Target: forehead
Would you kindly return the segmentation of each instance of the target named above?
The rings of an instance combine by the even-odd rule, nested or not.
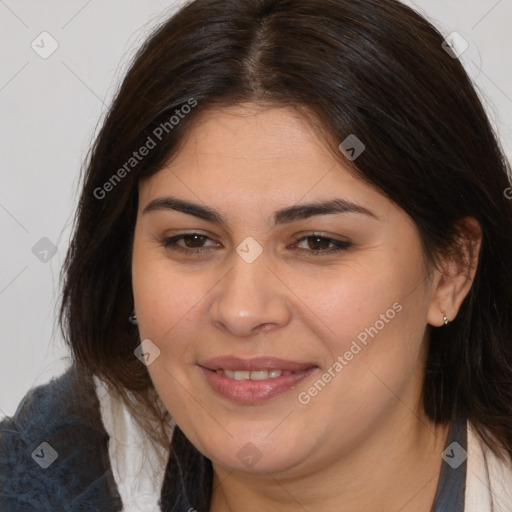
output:
[[[331,162],[333,158],[324,135],[320,135],[308,119],[295,108],[280,106],[266,106],[259,104],[246,103],[234,106],[207,110],[198,116],[185,138],[184,146],[174,160],[174,165],[178,165],[181,161],[193,156],[200,159],[205,156],[210,160],[217,158],[239,160],[246,163],[251,161],[258,162],[272,161],[273,165],[279,165],[279,159],[312,162],[318,164],[321,158]]]
[[[161,170],[171,169],[175,173],[200,171],[204,179],[210,170],[220,177],[230,171],[231,176],[238,170],[238,174],[258,179],[271,172],[275,181],[280,177],[297,177],[299,171],[310,170],[310,174],[323,173],[337,163],[326,140],[294,107],[272,107],[249,103],[239,105],[206,110],[195,119],[186,133],[178,151],[168,160]]]
[[[177,153],[153,176],[142,183],[140,188],[141,208],[156,197],[168,194],[225,207],[231,204],[238,208],[250,204],[273,207],[277,204],[285,205],[311,200],[345,197],[353,201],[364,202],[372,207],[385,207],[387,199],[360,178],[344,164],[341,158],[335,156],[324,134],[294,108],[288,107],[266,107],[254,104],[244,104],[236,106],[204,111],[191,125]]]

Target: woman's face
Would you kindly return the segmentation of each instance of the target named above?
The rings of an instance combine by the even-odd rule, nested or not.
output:
[[[141,184],[133,254],[133,288],[141,340],[152,340],[147,346],[150,376],[167,409],[192,443],[217,465],[234,471],[304,473],[329,464],[378,439],[379,433],[392,424],[402,426],[421,416],[420,395],[425,354],[426,324],[437,308],[432,281],[427,279],[417,228],[404,211],[354,175],[334,157],[318,135],[292,108],[266,109],[247,105],[205,113],[192,129],[179,153],[167,166]],[[364,133],[355,135],[364,143]]]

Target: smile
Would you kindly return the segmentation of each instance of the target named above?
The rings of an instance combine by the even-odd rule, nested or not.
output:
[[[313,363],[303,363],[262,356],[254,358],[227,356],[206,360],[200,364],[199,368],[210,388],[215,394],[238,404],[258,404],[269,400],[294,389],[300,383],[315,371],[319,370],[318,366]]]

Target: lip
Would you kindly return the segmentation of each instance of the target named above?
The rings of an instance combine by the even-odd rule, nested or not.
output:
[[[252,358],[243,358],[232,356],[222,356],[202,362],[199,367],[212,389],[221,396],[233,402],[241,404],[255,404],[264,402],[293,389],[302,381],[319,368],[312,363],[303,363],[263,356]],[[292,374],[261,380],[248,380],[238,381],[216,373],[217,369],[249,371],[277,369],[292,371]]]

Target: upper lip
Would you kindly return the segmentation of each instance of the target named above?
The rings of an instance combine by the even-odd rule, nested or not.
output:
[[[276,369],[292,371],[297,371],[306,370],[316,366],[314,363],[305,363],[281,359],[269,356],[261,356],[248,358],[227,355],[213,358],[204,361],[199,365],[214,371],[220,369],[228,370],[251,371]]]

